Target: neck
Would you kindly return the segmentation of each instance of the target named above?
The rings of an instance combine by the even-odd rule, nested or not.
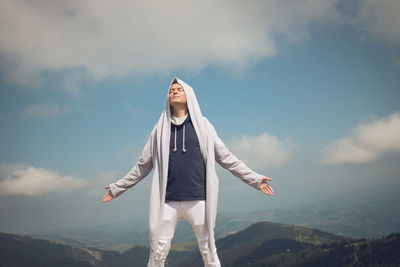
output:
[[[178,117],[182,117],[186,115],[187,113],[187,107],[186,105],[182,107],[173,107],[173,114],[174,116],[180,118]]]

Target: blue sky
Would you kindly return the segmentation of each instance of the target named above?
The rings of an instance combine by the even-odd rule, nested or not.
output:
[[[36,230],[75,227],[110,221],[138,220],[146,217],[150,176],[119,198],[105,205],[100,202],[106,184],[123,177],[134,164],[164,106],[169,82],[176,75],[194,88],[203,113],[214,125],[223,141],[235,154],[258,172],[274,178],[275,197],[269,198],[242,183],[225,170],[218,169],[221,184],[219,211],[246,211],[291,207],[332,196],[339,192],[344,194],[382,184],[399,185],[400,119],[400,39],[400,8],[397,1],[332,1],[314,3],[306,1],[257,1],[250,3],[234,2],[175,3],[181,7],[179,14],[161,2],[155,7],[143,1],[103,3],[57,2],[38,1],[34,6],[24,1],[6,1],[1,4],[0,63],[0,210],[4,215],[0,224],[0,232],[27,232]],[[21,14],[22,20],[16,20],[16,13]]]

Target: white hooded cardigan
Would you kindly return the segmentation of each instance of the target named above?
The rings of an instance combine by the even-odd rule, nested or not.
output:
[[[188,108],[194,128],[198,137],[201,153],[206,166],[206,217],[209,233],[209,247],[211,252],[216,253],[214,237],[214,229],[217,209],[218,191],[218,178],[215,169],[215,161],[247,184],[258,189],[261,184],[263,176],[253,171],[229,151],[217,134],[213,126],[202,114],[196,97],[192,88],[188,84],[177,78],[173,78],[171,85],[176,80],[183,88],[186,95]],[[137,163],[127,174],[127,175],[115,183],[110,184],[110,190],[114,197],[119,196],[129,188],[133,186],[146,176],[154,169],[150,198],[149,211],[149,236],[150,242],[157,241],[158,232],[162,222],[165,199],[167,180],[170,145],[171,121],[171,113],[168,95],[165,107],[157,123],[153,129],[141,155]]]

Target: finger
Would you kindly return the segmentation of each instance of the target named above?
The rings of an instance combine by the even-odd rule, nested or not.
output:
[[[273,188],[269,185],[268,184],[268,189],[273,193],[274,192]]]
[[[265,194],[268,194],[268,191],[267,191],[265,186],[263,186],[259,189]]]
[[[268,186],[267,186],[263,188],[263,192],[267,194],[272,196],[274,193],[272,188]]]
[[[108,185],[104,187],[106,188],[104,189],[109,189],[109,185]]]
[[[267,177],[264,176],[263,180],[266,181],[266,180],[271,181],[274,179]]]
[[[272,192],[274,192],[273,188],[267,183],[264,184],[265,188],[267,188]]]
[[[107,195],[103,197],[103,202],[107,202],[111,200],[113,200],[111,199],[113,198],[108,195]]]
[[[272,196],[273,194],[273,193],[267,190],[262,190],[264,194]]]
[[[112,195],[111,197],[110,192],[107,192],[103,197],[103,199],[102,197],[103,202],[110,201],[108,200],[112,199]]]
[[[265,194],[272,196],[274,195],[274,191],[270,185],[266,183],[264,183],[260,186],[260,190]]]
[[[274,194],[273,193],[269,188],[265,188],[265,192],[266,192],[270,195]]]
[[[269,191],[273,194],[274,194],[274,191],[272,187],[270,186],[268,186]]]

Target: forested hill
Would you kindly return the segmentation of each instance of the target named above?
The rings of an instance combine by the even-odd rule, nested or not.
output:
[[[218,252],[222,265],[235,267],[248,266],[352,266],[400,266],[400,234],[392,234],[384,238],[367,240],[363,239],[356,240],[319,231],[307,228],[265,222],[261,222],[253,225],[242,231],[218,240],[217,244]],[[179,266],[203,266],[200,260],[200,256],[198,253],[183,263]]]
[[[356,240],[311,229],[289,225],[264,222],[252,225],[244,230],[228,236],[217,241],[218,252],[223,266],[400,266],[400,234],[392,234],[384,238],[369,240]],[[123,253],[94,249],[79,248],[25,236],[0,233],[0,266],[32,266],[111,266],[115,267],[122,266],[146,266],[148,255],[148,247],[136,246]],[[200,256],[195,245],[191,244],[181,245],[174,245],[175,250],[171,250],[166,266],[203,266]]]

